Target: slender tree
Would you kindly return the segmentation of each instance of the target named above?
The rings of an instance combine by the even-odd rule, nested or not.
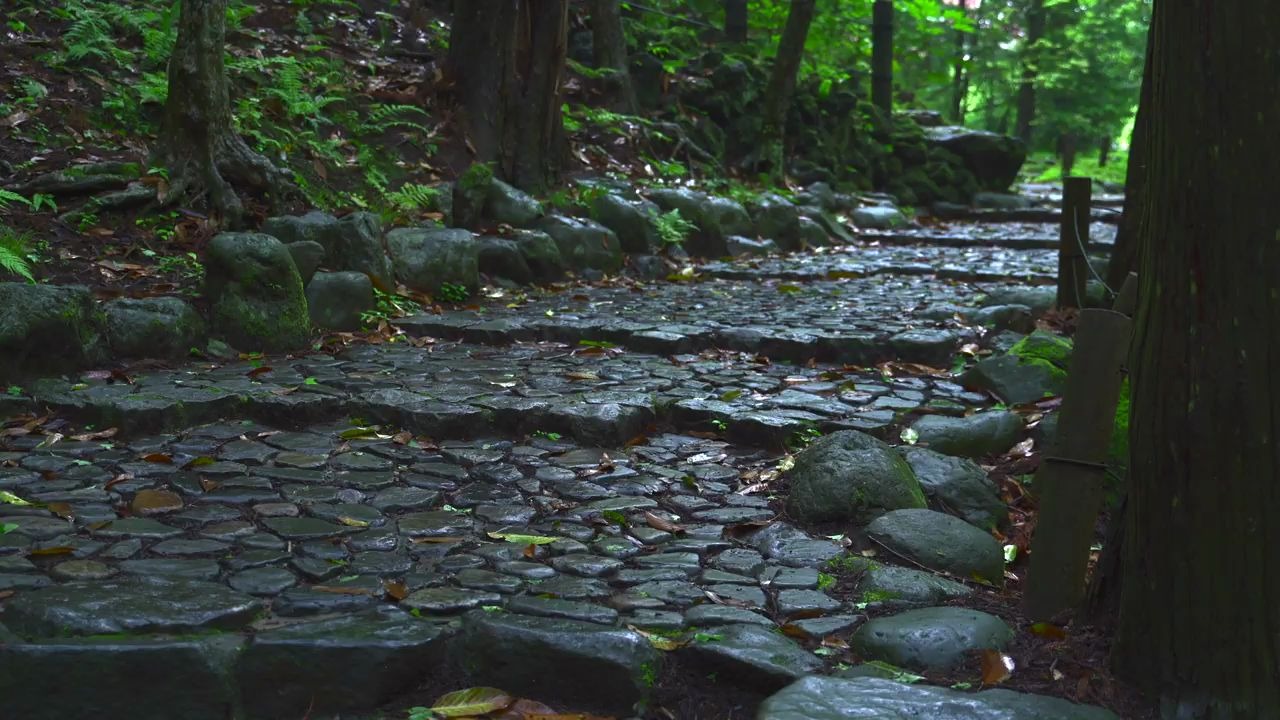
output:
[[[565,149],[561,113],[561,80],[567,52],[568,0],[494,0],[490,2],[456,2],[446,71],[457,96],[462,126],[478,161],[496,163],[502,175],[528,191],[539,192],[558,178]]]
[[[1040,49],[1039,45],[1044,36],[1046,23],[1045,0],[1028,0],[1025,11],[1025,35],[1022,52],[1021,65],[1021,78],[1017,95],[1015,129],[1015,135],[1030,147],[1032,138],[1032,131],[1036,110],[1036,87]]]
[[[875,0],[872,7],[872,55],[871,62],[872,80],[871,95],[872,101],[884,114],[886,118],[891,116],[893,104],[894,16],[892,0]]]
[[[785,124],[796,82],[797,73],[802,60],[809,29],[815,14],[816,0],[794,0],[790,6],[787,20],[775,59],[763,103],[761,158],[773,173],[781,173],[783,169],[783,148],[785,140]]]
[[[1146,216],[1145,190],[1147,177],[1147,160],[1150,140],[1152,76],[1151,38],[1149,36],[1141,92],[1130,143],[1125,189],[1125,213],[1121,218],[1112,252],[1106,280],[1109,287],[1118,289],[1129,272],[1136,268],[1141,223]]]
[[[234,186],[265,192],[272,201],[291,187],[286,176],[263,156],[250,149],[233,128],[228,82],[224,62],[227,0],[181,0],[177,38],[168,66],[168,91],[154,164],[167,168],[169,176],[167,189],[159,199],[163,204],[204,195],[214,220],[228,227],[238,227],[244,224],[244,208]]]
[[[1134,349],[1130,479],[1120,615],[1113,658],[1116,670],[1160,696],[1166,718],[1238,720],[1280,717],[1280,507],[1280,217],[1272,179],[1280,162],[1275,130],[1280,120],[1280,16],[1267,0],[1156,0],[1151,35],[1150,120],[1140,267],[1141,291]]]
[[[726,40],[733,43],[745,43],[748,35],[748,0],[724,0],[725,22],[724,32]]]
[[[968,88],[968,79],[966,69],[966,51],[969,33],[957,28],[954,32],[955,40],[955,57],[953,69],[951,104],[951,120],[958,125],[962,125],[965,120],[965,105]],[[968,0],[958,0],[958,8],[961,13],[966,13],[968,9]]]
[[[610,70],[615,109],[634,115],[637,111],[637,102],[629,71],[629,59],[619,0],[591,0],[590,10],[593,35],[594,60],[596,68]]]

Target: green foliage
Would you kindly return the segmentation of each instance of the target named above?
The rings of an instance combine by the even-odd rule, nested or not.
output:
[[[665,213],[659,214],[655,213],[652,217],[654,221],[660,242],[664,245],[680,245],[697,229],[696,225],[683,218],[678,209],[673,209]]]
[[[0,273],[6,273],[18,276],[27,281],[34,283],[33,265],[38,261],[39,257],[35,250],[29,234],[24,232],[20,232],[0,222]]]
[[[374,309],[361,313],[361,319],[366,327],[373,327],[384,321],[399,317],[403,317],[421,309],[419,304],[409,298],[391,293],[387,293],[375,288],[375,305]]]
[[[446,282],[442,284],[438,294],[440,299],[450,302],[456,303],[465,301],[469,297],[470,293],[469,289],[465,286],[460,284]]]

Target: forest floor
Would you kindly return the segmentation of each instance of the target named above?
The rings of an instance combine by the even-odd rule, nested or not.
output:
[[[397,604],[428,590],[409,606],[426,614],[500,602],[487,583],[458,584],[466,563],[445,570],[444,551],[480,566],[530,562],[555,570],[538,586],[571,604],[553,611],[581,617],[613,609],[603,600],[622,587],[624,620],[657,628],[708,604],[730,616],[779,625],[830,672],[859,661],[847,642],[858,624],[890,609],[865,602],[855,580],[825,565],[824,552],[877,553],[855,527],[800,527],[824,569],[789,589],[821,592],[836,605],[783,610],[776,590],[702,581],[726,548],[756,553],[775,576],[783,567],[749,539],[768,523],[786,524],[784,468],[810,426],[787,413],[814,411],[824,430],[858,427],[895,443],[906,425],[937,399],[978,411],[996,404],[956,387],[950,368],[933,367],[933,350],[876,368],[809,362],[817,339],[803,332],[833,321],[865,329],[880,338],[920,326],[948,333],[944,362],[975,339],[968,327],[924,314],[932,305],[976,303],[979,295],[1051,281],[1057,255],[1036,241],[1054,238],[1054,227],[953,223],[917,228],[903,241],[864,235],[858,245],[788,258],[690,265],[689,282],[647,284],[621,278],[513,292],[491,289],[463,306],[395,306],[368,333],[327,338],[316,354],[168,367],[103,367],[61,385],[24,389],[53,413],[13,414],[0,433],[0,485],[45,507],[13,510],[20,528],[0,548],[0,604],[68,578],[92,583],[120,573],[215,581],[269,600],[279,617]],[[439,37],[411,32],[402,17],[328,18],[270,1],[244,17],[229,39],[242,130],[257,147],[288,159],[313,206],[379,211],[392,223],[429,217],[404,189],[454,177],[469,161],[436,108]],[[56,18],[30,4],[9,15],[0,43],[0,184],[6,187],[87,163],[124,162],[158,183],[147,163],[167,52],[154,37],[166,19],[151,10],[100,18],[107,30],[71,14]],[[203,217],[184,208],[95,214],[83,192],[42,192],[35,208],[11,202],[0,215],[0,230],[22,238],[41,282],[90,285],[101,298],[199,293],[201,249],[211,233]],[[1073,626],[1050,636],[1033,632],[1018,610],[1035,505],[1024,484],[1039,462],[1036,445],[1020,444],[1012,453],[980,459],[1009,502],[1011,526],[997,539],[1019,549],[1000,591],[978,586],[955,603],[993,613],[1017,631],[1004,653],[1015,666],[1005,678],[977,654],[953,670],[899,680],[974,689],[992,685],[1108,707],[1127,720],[1154,717],[1149,702],[1109,674],[1105,633]],[[650,147],[635,122],[578,109],[573,151],[580,172],[615,172],[642,183],[689,180],[696,168]],[[681,656],[656,678],[652,718],[750,718],[760,699]],[[652,412],[648,396],[718,400],[754,417],[729,431],[709,415]],[[577,535],[551,552],[494,542],[486,533],[510,526]],[[610,586],[587,567],[586,544],[635,576],[636,584]],[[379,716],[394,719],[454,688],[446,675]],[[789,622],[828,616],[849,619],[827,635],[785,629]],[[157,487],[181,497],[168,513],[138,499]],[[627,588],[644,583],[664,600],[654,609]],[[638,553],[611,545],[626,531],[647,543]],[[868,394],[826,407],[848,381]],[[579,109],[592,90],[575,77],[570,102]],[[151,523],[113,534],[105,523],[130,518]],[[303,510],[324,526],[286,527]],[[294,543],[342,546],[341,558]],[[689,565],[664,575],[654,557]],[[797,389],[820,399],[788,404]],[[72,385],[95,400],[67,400]],[[737,180],[702,178],[724,190]],[[312,502],[342,508],[324,516]],[[1044,409],[1020,408],[1033,423]],[[192,387],[213,394],[195,404]],[[126,402],[145,388],[148,403]],[[219,563],[229,551],[246,562]]]

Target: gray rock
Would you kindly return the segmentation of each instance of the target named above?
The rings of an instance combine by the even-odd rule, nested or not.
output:
[[[493,179],[489,185],[484,204],[484,216],[496,223],[505,224],[515,227],[528,227],[544,214],[541,204],[535,199],[523,191],[498,179]]]
[[[1001,649],[1015,637],[1012,629],[998,617],[979,611],[956,607],[936,607],[905,611],[895,615],[875,618],[862,625],[851,638],[851,646],[863,658],[887,662],[893,665],[915,670],[949,670],[959,665],[970,652],[987,649]]]
[[[300,216],[277,216],[266,219],[261,226],[261,232],[276,238],[287,245],[300,242],[313,242],[321,245],[326,255],[330,252],[333,236],[333,227],[339,221],[330,214],[319,211],[312,211]]]
[[[1011,330],[1023,333],[1031,332],[1034,328],[1034,318],[1030,307],[1017,304],[988,306],[965,313],[967,320],[972,323],[994,331]]]
[[[563,277],[567,266],[557,243],[551,236],[541,231],[519,230],[513,234],[513,239],[535,279],[547,281],[557,280]]]
[[[464,668],[475,683],[498,686],[519,696],[536,697],[553,697],[567,705],[589,711],[623,716],[632,714],[634,705],[647,699],[656,683],[662,660],[659,652],[642,636],[632,631],[610,628],[594,623],[502,613],[472,612],[464,616],[462,633],[457,644]]]
[[[237,701],[234,685],[226,681],[227,668],[243,642],[239,636],[225,635],[202,638],[105,637],[28,643],[7,641],[0,627],[0,689],[6,718],[82,718],[88,707],[96,720],[224,720]]]
[[[400,610],[386,608],[352,615],[295,624],[255,634],[251,643],[243,650],[235,675],[249,716],[256,719],[304,717],[308,712],[330,714],[370,710],[417,686],[427,668],[435,667],[445,659],[445,636],[439,626],[415,618]]]
[[[203,346],[205,333],[204,321],[188,303],[176,297],[138,298],[120,298],[103,304],[102,310],[105,314],[107,339],[114,353],[120,356],[174,359],[185,357],[191,348]]]
[[[1094,707],[1074,704],[1058,698],[1039,696],[995,689],[973,693],[925,685],[909,685],[881,678],[842,678],[810,676],[796,682],[764,701],[755,720],[1094,720],[1120,720],[1113,713]]]
[[[715,225],[725,236],[746,234],[752,231],[751,219],[746,210],[739,202],[724,197],[710,196],[702,203],[701,216],[706,221]]]
[[[717,217],[711,217],[706,214],[707,205],[709,198],[706,194],[685,188],[662,188],[649,191],[649,198],[666,213],[677,209],[683,219],[693,224],[697,229],[684,241],[684,249],[694,255],[705,257],[722,257],[727,254],[726,239],[732,233],[728,233],[720,225]],[[731,222],[739,222],[741,217],[724,208],[718,208],[728,213]]]
[[[1042,286],[1005,288],[991,292],[982,302],[982,306],[1019,305],[1027,306],[1036,314],[1040,314],[1052,308],[1056,303],[1056,288],[1051,285]]]
[[[569,267],[578,271],[592,269],[612,274],[620,271],[623,263],[622,250],[618,237],[606,227],[593,221],[554,215],[549,215],[538,222],[537,229],[546,233],[555,240],[562,261]]]
[[[857,584],[859,602],[870,603],[879,603],[889,606],[914,605],[934,605],[966,596],[972,592],[968,586],[920,570],[873,563],[860,577]]]
[[[1032,207],[1036,204],[1029,198],[1020,195],[991,192],[978,192],[972,199],[973,206],[978,208],[1002,210],[1012,210],[1027,209]]]
[[[811,218],[802,216],[799,220],[799,237],[802,246],[811,248],[824,247],[830,244],[831,239],[823,225]]]
[[[794,468],[789,473],[790,492],[787,502],[788,512],[799,521],[849,520],[865,523],[889,510],[925,507],[924,495],[909,465],[888,445],[866,433],[850,430],[837,432],[820,438],[796,456]]]
[[[0,283],[0,377],[14,378],[27,373],[46,375],[80,368],[102,361],[105,357],[106,344],[103,340],[103,319],[88,288],[20,283]]]
[[[1006,524],[1008,520],[1008,508],[1000,498],[996,488],[982,468],[970,460],[948,456],[923,447],[903,446],[898,449],[912,468],[926,495],[947,511],[982,529],[990,530]]]
[[[761,256],[780,251],[778,244],[772,239],[757,239],[739,236],[731,236],[726,239],[726,253],[734,257],[745,256]]]
[[[851,219],[855,225],[861,228],[876,229],[894,229],[907,225],[907,219],[897,207],[887,206],[868,206],[855,209],[851,214]]]
[[[314,326],[330,330],[351,331],[359,329],[362,325],[361,314],[375,308],[374,287],[368,276],[359,272],[317,272],[306,288],[306,293],[311,321]]]
[[[309,345],[310,329],[306,300],[298,271],[288,250],[276,239],[268,235],[245,233],[223,233],[213,238],[207,249],[205,293],[211,304],[211,327],[237,349],[278,352],[301,349]]]
[[[210,630],[236,630],[251,622],[263,608],[260,601],[210,582],[127,578],[94,582],[74,582],[21,593],[9,601],[5,610],[5,625],[14,632],[29,639],[126,633],[192,633]]]
[[[698,668],[698,672],[713,672],[735,683],[758,691],[773,692],[801,677],[819,671],[823,664],[819,658],[772,628],[754,623],[722,626],[705,635],[705,639],[697,639],[678,651],[682,660],[688,660]]]
[[[960,381],[967,388],[991,392],[1004,402],[1012,405],[1034,403],[1049,397],[1061,396],[1065,390],[1066,374],[1048,363],[1026,362],[1013,355],[1001,355],[982,359],[960,377]]]
[[[959,418],[940,415],[927,415],[914,422],[911,427],[918,435],[918,443],[940,453],[956,456],[974,458],[1003,453],[1017,443],[1023,433],[1023,423],[1018,415],[1005,411],[986,411]]]
[[[470,292],[479,287],[479,254],[478,245],[469,231],[457,229],[434,230],[402,228],[388,232],[386,240],[393,263],[396,278],[412,289],[438,295],[446,284],[461,286]]]
[[[482,237],[477,240],[478,250],[478,264],[479,272],[490,276],[503,278],[519,284],[527,284],[533,280],[533,274],[516,240],[494,237]]]
[[[304,286],[310,282],[315,273],[324,262],[327,253],[324,246],[317,241],[307,240],[300,240],[286,243],[286,247],[289,251],[297,268],[302,282]]]
[[[376,287],[388,292],[393,291],[395,286],[393,269],[384,246],[381,222],[377,215],[366,212],[356,212],[341,218],[332,229],[332,239],[328,252],[328,263],[336,270],[347,270],[366,273]]]
[[[654,217],[657,212],[657,206],[645,201],[632,201],[613,193],[606,193],[596,197],[591,204],[592,218],[616,234],[623,250],[628,253],[650,253],[660,245]]]
[[[866,528],[867,535],[895,552],[927,568],[950,573],[957,577],[985,582],[998,586],[1003,584],[1004,559],[1001,547],[991,535],[953,516],[926,509],[904,509],[890,512],[872,521]]]
[[[927,146],[945,150],[959,157],[967,170],[973,174],[982,189],[1001,193],[1012,184],[1026,157],[1026,146],[1019,139],[985,131],[953,126],[925,128],[925,138]]]
[[[795,205],[784,197],[771,193],[765,193],[754,199],[749,208],[755,229],[754,234],[766,239],[771,239],[783,250],[796,250],[800,248],[801,238],[799,219],[800,215]]]

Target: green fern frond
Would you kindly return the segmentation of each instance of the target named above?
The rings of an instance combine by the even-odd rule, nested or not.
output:
[[[29,282],[35,282],[31,269],[31,264],[26,256],[27,250],[25,240],[19,235],[10,230],[0,230],[0,270],[21,277]]]
[[[29,207],[30,201],[22,195],[2,188],[0,188],[0,210],[8,209],[11,204],[16,202]]]

